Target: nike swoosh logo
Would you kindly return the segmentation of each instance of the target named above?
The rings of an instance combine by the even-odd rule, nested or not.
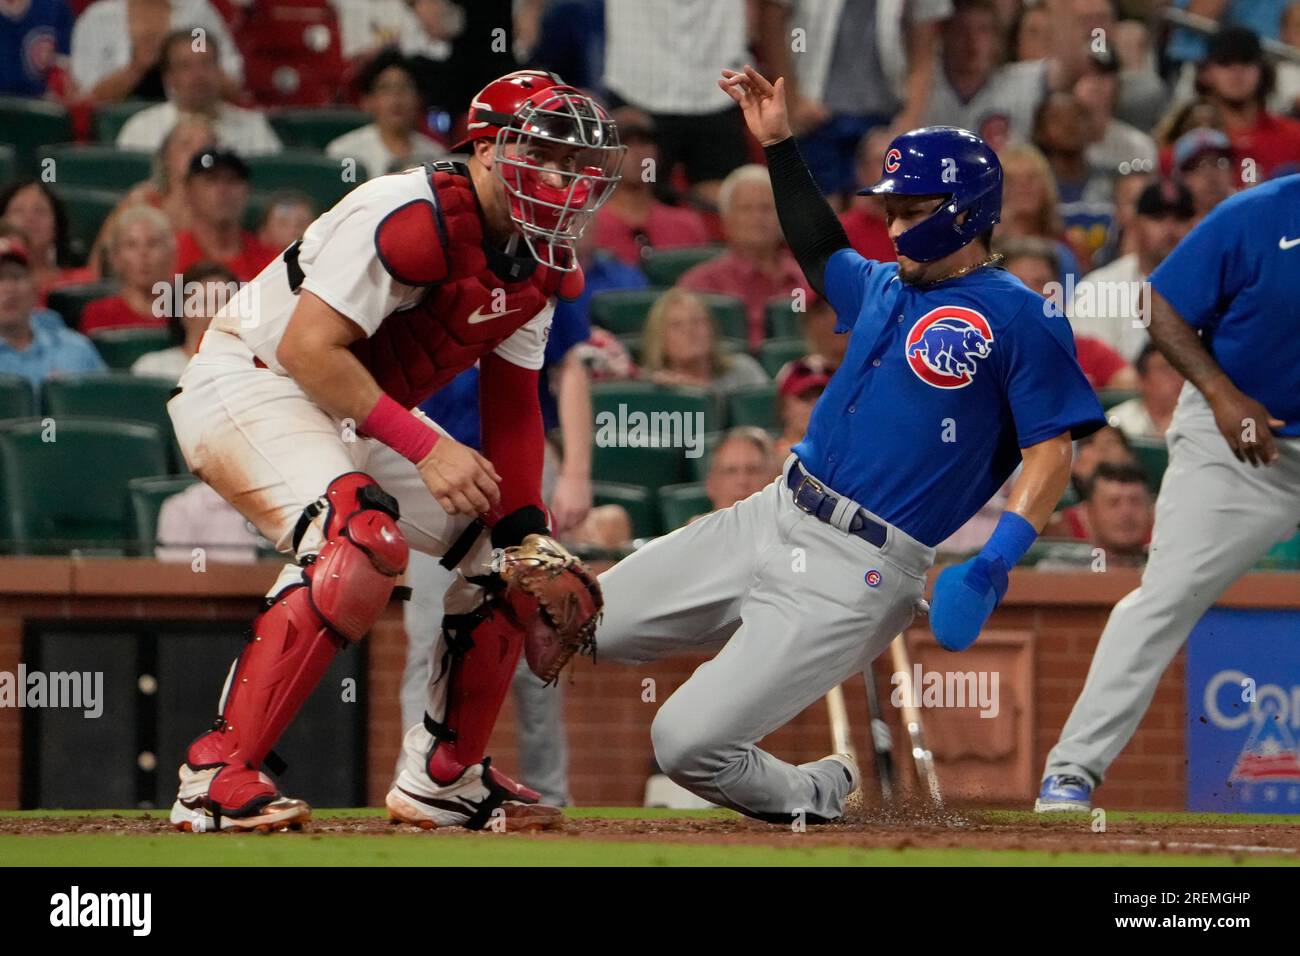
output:
[[[467,320],[468,324],[476,324],[505,316],[520,310],[514,309],[501,312],[494,311],[484,314],[481,306],[468,316]]]
[[[1282,237],[1279,242],[1279,248],[1284,251],[1300,246],[1300,237],[1288,240],[1286,237]]]

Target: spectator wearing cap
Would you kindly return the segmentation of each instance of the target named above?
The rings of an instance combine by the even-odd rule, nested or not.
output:
[[[158,210],[146,205],[139,205],[125,210],[114,220],[108,243],[108,254],[113,273],[122,285],[116,295],[90,301],[82,312],[81,329],[85,333],[114,328],[159,328],[168,326],[168,315],[155,313],[158,297],[154,290],[158,284],[170,285],[174,276],[176,252],[176,240],[167,217]]]
[[[1220,203],[1238,190],[1240,181],[1236,166],[1236,156],[1227,135],[1216,129],[1196,128],[1182,135],[1174,144],[1172,155],[1176,177],[1187,187],[1193,198],[1196,221],[1200,220]]]
[[[206,0],[97,0],[78,17],[71,38],[71,75],[80,93],[96,103],[113,102],[131,98],[156,100],[164,97],[166,48],[170,35],[182,33],[192,43],[194,30],[199,30],[219,61],[220,82],[227,94],[236,94],[243,75],[243,60],[220,13]]]
[[[28,2],[8,3],[0,6],[0,96],[44,97],[52,82],[65,69],[70,46],[74,17],[65,0],[28,0]]]
[[[615,110],[612,115],[627,151],[623,166],[624,175],[618,187],[597,213],[592,227],[597,247],[612,254],[624,263],[639,267],[645,250],[707,244],[709,232],[700,214],[689,208],[670,206],[656,198],[655,189],[661,177],[660,158],[655,139],[654,121],[646,112],[625,105]]]
[[[835,367],[820,356],[811,355],[785,363],[776,376],[778,420],[782,429],[774,444],[776,460],[782,462],[794,446],[805,437],[813,408],[829,382]]]
[[[878,3],[871,0],[767,0],[759,14],[773,19],[777,26],[764,34],[772,42],[760,52],[771,75],[784,76],[791,123],[802,153],[822,192],[833,199],[851,191],[855,185],[856,150],[862,137],[873,127],[894,125],[901,130],[919,127],[927,106],[937,58],[938,25],[952,14],[952,0],[916,0]],[[797,26],[805,31],[806,46],[798,55],[790,56],[790,29]]]
[[[192,159],[186,180],[186,189],[191,209],[191,227],[177,234],[177,270],[185,272],[201,260],[210,260],[225,266],[241,281],[249,281],[276,256],[279,250],[266,248],[254,235],[243,228],[242,223],[250,195],[248,167],[235,153],[221,150],[210,150],[198,154]]]
[[[92,281],[97,277],[93,267],[80,267],[72,264],[70,226],[66,206],[49,184],[39,179],[19,179],[0,190],[0,218],[20,231],[29,261],[31,274],[36,286],[38,303],[44,306],[50,291],[61,286]]]
[[[36,289],[27,248],[19,236],[9,234],[0,237],[0,373],[19,375],[30,383],[34,391],[38,391],[41,383],[51,376],[105,370],[105,364],[88,339],[60,324],[32,321],[36,303]]]
[[[1300,122],[1271,112],[1265,107],[1273,89],[1275,76],[1272,64],[1265,59],[1257,36],[1248,29],[1233,27],[1222,30],[1209,40],[1205,60],[1198,65],[1196,82],[1197,92],[1214,102],[1222,111],[1226,132],[1238,157],[1255,163],[1255,176],[1245,181],[1254,182],[1268,179],[1279,166],[1300,161]]]
[[[338,159],[351,159],[362,165],[371,177],[378,176],[442,158],[448,151],[418,129],[424,109],[415,74],[408,58],[395,48],[387,48],[369,61],[358,75],[356,83],[362,106],[371,117],[373,122],[337,137],[326,146],[325,154]]]
[[[1085,266],[1091,263],[1092,256],[1104,244],[1113,216],[1113,184],[1115,173],[1102,173],[1091,166],[1086,155],[1091,139],[1088,111],[1072,92],[1052,92],[1044,99],[1034,116],[1033,142],[1046,158],[1055,178],[1058,192],[1058,207],[1065,229],[1065,237]]]
[[[1110,425],[1120,430],[1130,441],[1136,439],[1164,439],[1173,415],[1185,379],[1152,343],[1148,343],[1139,354],[1135,364],[1138,375],[1138,396],[1113,407],[1106,414]]]
[[[1085,153],[1088,162],[1095,170],[1112,176],[1156,170],[1157,149],[1150,135],[1114,116],[1119,96],[1119,62],[1108,47],[1086,57],[1084,68],[1074,84],[1073,93],[1086,110],[1088,127],[1092,141]]]
[[[1130,229],[1133,251],[1086,275],[1076,286],[1066,309],[1076,335],[1099,339],[1115,349],[1128,361],[1134,361],[1150,340],[1146,330],[1144,289],[1147,277],[1188,233],[1195,219],[1193,196],[1186,186],[1175,180],[1163,178],[1152,181],[1144,188],[1137,199],[1136,214]]]
[[[886,262],[896,261],[897,254],[885,221],[883,197],[858,194],[839,218],[851,246],[865,258]],[[892,138],[892,131],[882,126],[867,133],[859,143],[856,156],[856,181],[859,189],[864,189],[880,178],[884,157]]]
[[[754,357],[742,352],[728,352],[717,333],[715,323],[705,303],[696,295],[682,288],[673,288],[663,293],[652,306],[645,322],[642,339],[642,369],[651,379],[660,384],[705,388],[722,391],[749,385],[765,384],[769,378]]]
[[[752,349],[761,344],[765,336],[765,308],[768,301],[779,296],[789,297],[797,288],[807,291],[806,279],[785,244],[777,215],[770,178],[766,167],[750,164],[735,170],[724,180],[718,199],[727,251],[714,259],[695,266],[680,277],[677,285],[694,291],[719,293],[733,296],[745,302],[749,327],[748,346]]]
[[[119,148],[155,152],[182,116],[192,113],[206,117],[212,122],[216,138],[223,148],[247,156],[280,152],[282,145],[262,112],[241,108],[223,100],[223,81],[219,60],[221,44],[215,36],[209,35],[201,49],[197,49],[189,30],[178,30],[168,35],[162,46],[161,70],[166,101],[136,113],[123,126],[115,142]]]

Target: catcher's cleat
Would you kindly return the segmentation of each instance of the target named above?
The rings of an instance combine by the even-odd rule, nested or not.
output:
[[[457,826],[472,830],[485,829],[516,831],[550,829],[563,824],[563,814],[560,808],[541,803],[539,794],[491,767],[491,758],[484,758],[482,762],[466,769],[458,781],[448,786],[438,786],[426,775],[417,776],[404,767],[385,799],[391,821],[410,824],[425,829]]]
[[[282,796],[264,775],[258,774],[261,792],[243,805],[233,809],[221,807],[209,798],[209,788],[220,767],[210,767],[196,770],[184,763],[180,769],[180,788],[169,817],[172,827],[185,832],[215,832],[219,831],[266,832],[300,828],[311,819],[311,807],[304,801]]]

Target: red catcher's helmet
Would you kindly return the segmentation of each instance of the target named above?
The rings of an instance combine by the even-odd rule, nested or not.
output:
[[[505,186],[511,215],[534,257],[544,265],[567,272],[577,268],[574,246],[597,209],[605,202],[619,181],[624,151],[615,124],[603,107],[549,72],[520,70],[489,83],[471,102],[466,136],[454,147],[456,151],[472,150],[475,140],[494,140],[493,170]]]

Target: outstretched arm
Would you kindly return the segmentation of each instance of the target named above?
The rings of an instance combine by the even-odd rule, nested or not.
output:
[[[837,217],[817,187],[795,144],[787,116],[783,77],[772,84],[749,65],[741,72],[723,69],[719,85],[741,107],[750,130],[764,148],[768,161],[778,215],[787,241],[810,285],[819,295],[824,295],[824,273],[827,261],[836,251],[849,247],[849,241]]]

